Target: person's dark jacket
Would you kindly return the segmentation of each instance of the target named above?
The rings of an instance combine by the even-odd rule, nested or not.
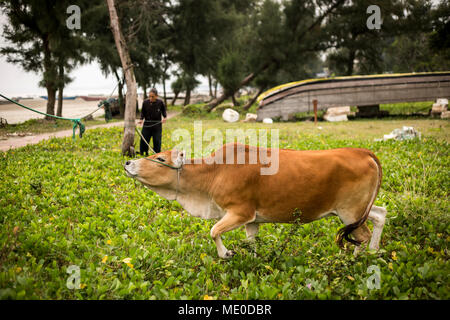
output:
[[[155,102],[151,102],[149,99],[145,99],[142,105],[141,115],[140,119],[143,120],[145,119],[145,122],[157,122],[161,121],[161,117],[162,115],[165,119],[167,116],[165,103],[161,100],[157,98]]]

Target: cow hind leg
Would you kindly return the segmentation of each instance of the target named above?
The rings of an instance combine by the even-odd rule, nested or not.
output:
[[[259,224],[257,223],[252,222],[245,225],[247,238],[250,241],[254,241],[257,234],[259,230]]]
[[[357,240],[365,244],[370,238],[369,249],[372,250],[378,250],[382,232],[384,227],[385,222],[385,218],[387,211],[384,207],[372,206],[371,210],[369,213],[368,219],[373,223],[373,230],[372,235],[365,222],[361,227],[360,227],[353,231],[352,234],[355,238]],[[354,254],[355,256],[363,249],[363,245],[355,247]]]
[[[339,230],[338,234],[336,239],[339,245],[339,246],[343,247],[343,240],[345,239],[356,245],[359,243],[367,242],[370,237],[370,230],[368,234],[367,226],[363,223],[360,227],[356,227],[356,225],[363,217],[364,212],[367,208],[367,203],[362,202],[355,204],[351,207],[344,208],[340,208],[336,210],[338,216],[345,226],[345,227]],[[347,235],[352,235],[354,239],[350,239],[352,238]]]
[[[370,251],[371,250],[378,250],[382,232],[384,227],[386,214],[387,214],[387,210],[384,207],[372,206],[371,210],[368,217],[372,222],[373,224],[373,232],[369,246]]]
[[[230,231],[248,223],[254,220],[255,216],[251,216],[231,211],[227,211],[226,215],[220,220],[215,224],[211,230],[211,236],[215,242],[217,249],[219,257],[224,259],[228,259],[232,257],[235,253],[224,246],[221,238],[221,234]]]
[[[356,229],[352,231],[352,235],[355,239],[356,240],[361,243],[359,246],[355,246],[354,252],[354,256],[357,256],[364,248],[371,238],[371,232],[365,222],[361,226]]]

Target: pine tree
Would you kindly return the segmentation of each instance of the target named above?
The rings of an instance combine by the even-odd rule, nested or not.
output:
[[[248,58],[246,76],[241,78],[237,85],[236,90],[253,82],[259,87],[259,92],[268,85],[282,82],[295,76],[296,80],[308,71],[305,67],[311,59],[317,64],[317,55],[320,45],[320,40],[314,36],[325,18],[338,7],[343,4],[346,0],[325,0],[314,2],[307,2],[299,0],[284,1],[283,6],[278,2],[271,0],[264,0],[254,10],[250,18],[252,22],[247,32],[252,35],[247,42],[245,54]],[[226,90],[222,95],[206,105],[206,109],[210,111],[232,94]],[[320,4],[322,10],[317,10],[316,3]]]
[[[55,106],[56,92],[59,88],[62,95],[63,86],[69,81],[63,70],[69,71],[76,62],[81,62],[81,48],[79,35],[69,30],[66,25],[66,8],[70,5],[69,1],[63,1],[49,0],[45,1],[31,0],[12,0],[0,2],[0,6],[7,17],[9,24],[5,25],[3,31],[3,36],[10,44],[0,50],[0,54],[6,55],[7,61],[19,65],[25,70],[41,74],[42,78],[39,84],[46,88],[48,97],[46,114],[55,115]],[[62,113],[62,105],[60,105],[58,115]],[[87,2],[78,1],[82,5]],[[52,119],[47,115],[45,119]]]
[[[367,74],[380,73],[384,70],[383,51],[400,31],[399,24],[399,19],[402,15],[402,3],[398,0],[359,0],[346,3],[331,14],[324,30],[323,37],[324,39],[332,49],[327,57],[327,63],[330,69],[337,75]],[[382,23],[379,29],[370,29],[367,25],[367,19],[371,16],[367,12],[368,6],[376,5],[380,10]]]

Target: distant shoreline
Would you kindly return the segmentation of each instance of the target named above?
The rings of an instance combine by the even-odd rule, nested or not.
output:
[[[69,89],[64,91],[64,96],[86,96],[90,95],[101,96],[109,96],[114,88],[114,86],[109,88],[93,89],[87,89],[73,90]],[[40,90],[41,91],[31,93],[27,92],[11,92],[5,91],[0,93],[8,97],[38,98],[41,96],[46,96],[48,92],[44,89]],[[209,94],[209,87],[201,85],[194,90],[192,94]],[[163,87],[156,86],[159,95],[163,97]],[[172,95],[174,94],[171,90],[167,90],[166,93],[168,95]],[[138,95],[143,95],[142,89],[138,89]],[[117,96],[117,87],[113,94]],[[126,91],[126,87],[124,91],[124,95]],[[219,91],[222,88],[218,88]],[[148,87],[148,92],[150,89]]]
[[[7,101],[0,98],[0,117],[6,119],[9,124],[17,124],[32,119],[41,119],[45,116],[20,107],[12,103],[3,103]],[[87,114],[97,109],[99,101],[85,101],[79,96],[73,100],[63,100],[63,108],[62,116],[65,117],[78,118]],[[47,100],[39,97],[34,98],[34,97],[18,96],[23,98],[19,102],[26,106],[42,112],[46,112]],[[196,92],[191,95],[191,103],[196,103],[209,94]],[[99,109],[94,113],[94,117],[99,117],[104,115],[104,109]],[[177,100],[175,104],[178,105],[183,104],[184,98],[184,92]],[[143,92],[138,95],[138,100],[139,108],[141,107],[143,99]],[[168,97],[168,105],[173,97],[173,96]],[[55,103],[55,112],[57,107],[57,103]],[[112,96],[117,98],[117,94]],[[109,94],[104,96],[109,97]],[[163,98],[162,93],[160,98]]]

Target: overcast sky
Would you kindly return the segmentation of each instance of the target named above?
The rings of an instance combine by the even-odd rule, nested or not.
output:
[[[1,72],[0,83],[0,92],[6,96],[31,95],[46,95],[46,89],[38,86],[41,76],[32,72],[26,72],[18,65],[6,62],[6,56],[0,56],[0,68]],[[93,64],[81,66],[69,74],[75,80],[66,87],[65,92],[66,95],[97,93],[110,93],[113,89],[116,83],[113,77],[105,78],[101,73],[97,64]],[[3,25],[7,23],[7,17],[0,12],[0,33],[3,33]],[[6,42],[4,38],[0,35],[0,46],[4,46]]]
[[[43,95],[47,95],[46,88],[40,88],[38,84],[42,76],[32,72],[26,72],[18,65],[6,62],[6,56],[0,55],[0,93],[10,97],[14,96]],[[74,80],[64,88],[64,95],[68,96],[73,95],[102,94],[109,95],[116,85],[116,81],[114,76],[105,77],[101,72],[97,63],[93,63],[80,66],[71,72],[69,76]],[[3,27],[7,22],[7,17],[0,12],[0,46],[5,46],[6,42],[2,35]],[[203,91],[207,90],[207,82],[205,78],[201,77],[197,77],[202,83],[195,91]],[[166,89],[170,92],[170,80],[166,82]],[[156,85],[161,94],[162,96],[162,85]],[[142,91],[140,88],[138,92]]]

